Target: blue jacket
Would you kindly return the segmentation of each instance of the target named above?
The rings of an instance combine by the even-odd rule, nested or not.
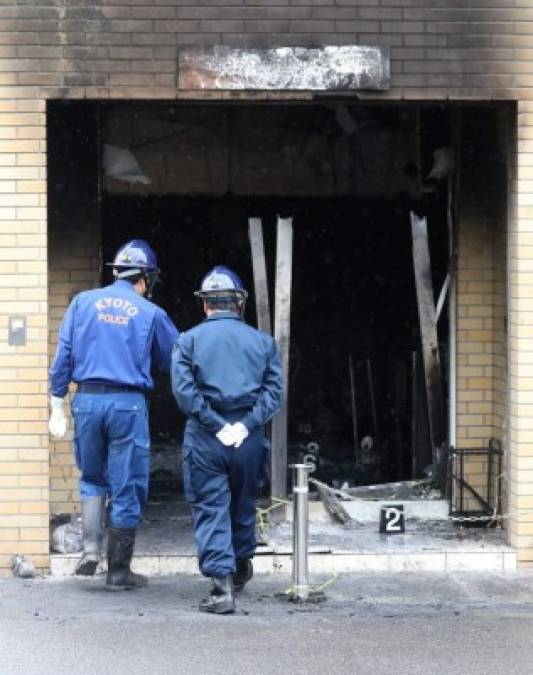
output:
[[[97,381],[121,385],[129,385],[143,389],[153,389],[153,381],[150,373],[152,357],[161,371],[169,372],[172,349],[180,335],[166,313],[159,307],[135,292],[130,282],[119,280],[109,286],[83,292],[75,296],[66,312],[61,325],[55,358],[50,371],[50,390],[53,395],[63,397],[67,393],[69,382]]]
[[[250,431],[266,423],[278,410],[281,404],[283,387],[281,366],[278,348],[272,337],[247,325],[234,313],[227,311],[215,313],[194,328],[181,335],[173,351],[171,372],[173,393],[182,412],[188,417],[194,419],[212,433],[217,433],[226,423],[225,414],[236,411],[242,411],[241,421]]]

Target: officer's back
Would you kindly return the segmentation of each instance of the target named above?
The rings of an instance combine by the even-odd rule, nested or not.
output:
[[[123,384],[145,390],[154,387],[150,372],[151,356],[160,369],[168,370],[169,354],[177,334],[164,310],[134,291],[130,282],[118,279],[111,285],[79,293],[73,300],[65,317],[59,338],[59,355],[65,345],[69,345],[70,377],[76,382],[98,381]],[[63,379],[55,369],[61,367],[63,359],[57,359],[51,371],[52,382],[64,389],[56,394],[63,396],[68,385],[67,373]]]
[[[130,283],[125,281],[119,281],[102,288],[83,292],[78,296],[76,306],[76,319],[73,334],[74,381],[83,381],[90,370],[90,379],[110,379],[115,382],[130,383],[133,372],[140,367],[145,358],[153,329],[154,319],[158,308],[148,300],[134,292]]]
[[[270,336],[248,325],[234,312],[220,311],[212,314],[200,324],[183,334],[180,339],[183,348],[190,353],[197,386],[214,408],[221,411],[244,408],[254,403],[263,384],[264,376],[270,361],[276,353],[275,343]]]

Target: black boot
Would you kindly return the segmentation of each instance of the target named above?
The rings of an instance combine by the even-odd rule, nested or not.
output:
[[[108,571],[106,581],[106,587],[110,590],[133,590],[147,585],[148,581],[146,577],[133,573],[130,569],[130,565],[133,553],[135,538],[135,529],[127,529],[110,527],[109,531],[107,556],[108,562]]]
[[[209,597],[201,601],[199,608],[201,611],[218,614],[227,614],[235,612],[235,604],[233,590],[233,579],[231,574],[225,577],[212,578],[213,586]]]
[[[251,580],[253,576],[253,568],[252,561],[247,558],[236,558],[236,571],[233,576],[234,590],[238,592],[242,591],[247,582]]]

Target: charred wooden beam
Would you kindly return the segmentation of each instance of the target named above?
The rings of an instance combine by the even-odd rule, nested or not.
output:
[[[336,493],[336,491],[321,481],[309,478],[309,482],[315,485],[326,510],[332,517],[334,519],[342,524],[345,524],[351,520],[351,517],[342,504]]]
[[[442,483],[444,479],[445,467],[445,459],[443,449],[446,439],[446,415],[444,401],[436,318],[427,227],[427,220],[411,212],[411,223],[413,243],[413,257],[421,339],[428,412],[435,480]]]
[[[283,370],[284,395],[281,410],[274,418],[272,424],[271,486],[272,497],[279,498],[285,498],[287,491],[287,441],[288,419],[288,396],[290,333],[291,296],[292,284],[292,253],[293,235],[292,218],[278,218],[277,230],[275,305],[275,323],[274,334],[280,350]]]
[[[257,323],[259,329],[271,335],[271,325],[266,266],[265,258],[264,245],[262,222],[260,218],[249,218],[249,235],[252,257],[254,281]]]

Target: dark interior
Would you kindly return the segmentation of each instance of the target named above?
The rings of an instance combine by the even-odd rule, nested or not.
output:
[[[410,477],[411,417],[410,385],[412,353],[419,350],[418,321],[410,245],[409,205],[401,200],[357,200],[346,198],[243,198],[230,196],[218,199],[105,197],[103,204],[104,259],[111,259],[115,249],[126,238],[141,237],[151,242],[159,256],[164,278],[153,299],[164,307],[182,331],[201,320],[201,311],[192,293],[207,270],[217,264],[226,264],[238,271],[249,290],[254,287],[247,227],[249,215],[263,217],[266,253],[270,281],[274,279],[276,214],[293,217],[294,231],[289,410],[289,455],[295,457],[308,442],[319,443],[321,460],[318,475],[330,480],[338,475],[361,483]],[[163,377],[152,397],[152,424],[153,442],[159,437],[179,441],[184,423],[168,393],[167,378]],[[359,439],[370,436],[374,441],[372,461],[357,462],[354,444],[348,355],[354,360]],[[431,221],[441,225],[431,229],[436,283],[442,283],[447,252],[446,232],[438,208]],[[369,363],[374,389],[377,429],[374,425],[369,396]],[[248,322],[256,323],[253,292],[245,314]]]
[[[420,339],[413,267],[409,211],[427,216],[434,289],[437,297],[448,267],[447,181],[426,181],[435,147],[454,144],[452,108],[444,106],[360,106],[364,120],[377,120],[375,125],[367,124],[370,136],[394,129],[415,119],[418,128],[408,130],[418,143],[417,162],[396,163],[396,171],[423,189],[413,190],[384,184],[380,194],[364,194],[364,169],[357,162],[357,190],[331,194],[237,194],[230,188],[223,194],[146,194],[109,192],[98,168],[106,104],[87,104],[82,114],[75,111],[83,105],[60,103],[49,105],[49,142],[51,189],[49,201],[51,236],[65,226],[65,211],[70,203],[91,204],[101,232],[102,260],[111,260],[117,247],[129,238],[146,238],[157,252],[163,272],[162,282],[155,291],[154,300],[166,309],[182,332],[202,319],[200,309],[192,295],[204,274],[217,263],[235,268],[251,292],[246,311],[246,321],[256,324],[251,253],[248,238],[248,217],[263,218],[271,310],[274,302],[276,216],[293,217],[294,232],[288,447],[291,460],[310,451],[319,455],[317,477],[327,481],[353,481],[354,485],[419,477],[431,459],[423,404],[413,404],[413,376],[421,389]],[[151,396],[151,422],[154,453],[160,445],[179,447],[184,421],[171,398],[167,376],[159,376],[155,392]],[[438,327],[444,383],[447,389],[448,324],[445,311]],[[358,443],[354,442],[353,415],[349,359],[353,362]],[[261,131],[264,145],[280,139],[269,127],[267,114]],[[472,108],[465,116],[474,130],[484,126]],[[325,120],[323,107],[309,105],[304,114]],[[413,475],[412,452],[419,454],[417,474]],[[75,152],[76,162],[59,160]],[[226,116],[239,109],[238,105],[226,107]],[[232,124],[232,135],[238,138],[239,124]],[[418,418],[416,438],[413,434],[413,418]],[[369,175],[372,156],[365,155]],[[79,188],[82,173],[86,178],[83,191]],[[256,120],[261,120],[260,107],[255,108]],[[487,114],[487,125],[495,117]]]

